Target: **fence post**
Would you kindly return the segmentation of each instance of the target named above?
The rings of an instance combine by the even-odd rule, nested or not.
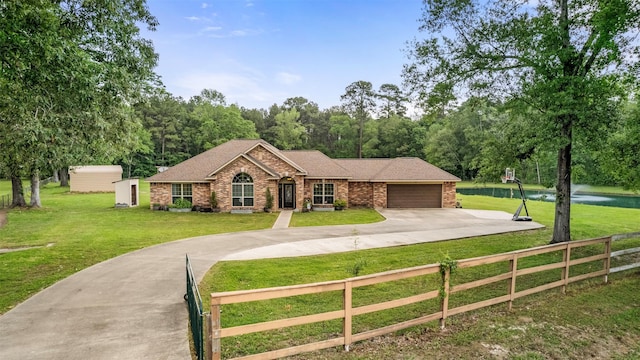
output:
[[[563,294],[566,294],[566,288],[569,282],[570,270],[571,250],[570,243],[567,243],[565,250],[564,248],[563,257],[563,261],[565,262],[565,266],[562,272],[561,279],[565,281],[561,288]]]
[[[206,314],[206,312],[203,316],[204,329],[205,341],[205,353],[204,355],[206,360],[212,360],[212,343],[211,318],[211,314]]]
[[[211,360],[221,360],[220,328],[221,330],[220,315],[220,298],[212,295],[210,305],[211,303],[210,318],[210,334],[207,338],[211,338]]]
[[[509,286],[509,292],[510,298],[508,304],[508,310],[511,311],[516,290],[516,284],[518,261],[518,255],[514,254],[513,258],[510,261],[511,280]]]
[[[442,274],[442,281],[443,287],[440,294],[441,298],[441,313],[442,311],[440,322],[440,329],[444,329],[445,325],[445,321],[447,317],[448,306],[449,296],[449,291],[450,277],[451,269],[448,267],[444,267],[444,274]],[[441,268],[442,270],[442,265]]]
[[[352,283],[349,279],[345,281],[344,296],[343,304],[344,310],[343,331],[344,339],[344,348],[348,353],[352,339]]]
[[[612,236],[609,236],[605,242],[605,254],[607,254],[606,258],[604,260],[604,269],[606,270],[606,274],[605,274],[603,279],[605,284],[606,283],[608,282],[608,275],[610,271],[611,261],[611,254]]]

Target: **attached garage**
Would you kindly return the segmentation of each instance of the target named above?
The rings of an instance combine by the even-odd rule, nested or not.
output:
[[[442,208],[442,184],[387,184],[387,208]]]

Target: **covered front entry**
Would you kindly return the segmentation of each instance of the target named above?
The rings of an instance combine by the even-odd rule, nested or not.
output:
[[[289,178],[282,178],[278,186],[278,207],[284,209],[295,209],[296,199],[295,182]]]
[[[438,208],[442,207],[442,184],[387,184],[387,208]]]

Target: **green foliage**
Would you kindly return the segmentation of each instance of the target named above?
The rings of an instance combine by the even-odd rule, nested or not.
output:
[[[348,158],[353,157],[357,150],[358,143],[357,139],[358,135],[358,125],[356,120],[350,116],[345,114],[341,114],[339,115],[332,115],[330,118],[331,129],[330,130],[330,134],[337,139],[333,145],[333,153],[335,157],[342,158]]]
[[[362,257],[355,259],[353,263],[348,266],[347,271],[349,274],[355,277],[359,276],[367,265],[367,259],[363,257]]]
[[[344,208],[348,205],[347,204],[346,200],[342,199],[336,199],[333,204],[334,206],[335,207]]]
[[[187,133],[183,126],[188,125],[188,110],[184,101],[180,97],[175,97],[163,90],[160,90],[150,96],[146,100],[135,105],[136,114],[141,120],[145,128],[149,132],[153,145],[153,159],[154,165],[166,166],[170,166],[185,160],[201,151],[200,147],[189,150],[189,146],[196,147],[195,134]]]
[[[615,132],[610,132],[605,145],[597,152],[595,156],[602,165],[605,170],[626,189],[640,190],[640,161],[637,154],[640,154],[640,106],[637,102],[633,102],[626,105],[622,115],[621,120]]]
[[[176,208],[185,209],[193,207],[191,201],[181,198],[180,199],[176,199],[171,206],[171,207]]]
[[[382,100],[382,104],[380,106],[380,116],[383,118],[389,118],[395,115],[401,117],[405,116],[407,110],[406,103],[409,99],[398,86],[394,84],[385,83],[380,86],[376,96],[378,99]]]
[[[138,26],[143,25],[154,31],[157,21],[149,12],[144,1],[120,0],[110,2],[108,7],[101,1],[76,3],[39,1],[20,2],[14,1],[3,2],[0,17],[3,56],[0,77],[0,93],[5,94],[0,102],[0,146],[3,150],[0,155],[0,163],[14,176],[30,175],[39,171],[65,167],[71,163],[111,162],[120,158],[136,147],[132,138],[136,132],[137,120],[131,116],[128,104],[135,102],[149,82],[154,79],[153,69],[158,59],[150,42],[141,37]]]
[[[275,116],[276,125],[271,130],[276,137],[275,140],[274,145],[280,149],[286,150],[301,149],[306,141],[306,128],[299,122],[300,114],[295,108],[292,109],[283,111]]]
[[[345,87],[345,93],[341,97],[344,109],[356,120],[358,135],[356,142],[357,145],[355,157],[362,158],[362,153],[364,141],[364,132],[365,124],[370,118],[369,114],[375,109],[375,94],[372,88],[372,83],[365,81],[357,81]]]
[[[218,208],[218,202],[217,198],[216,193],[215,191],[212,191],[210,195],[210,200],[211,208],[213,209]]]
[[[270,190],[270,188],[267,188],[265,194],[265,208],[268,209],[272,209],[273,207],[274,198]]]
[[[456,272],[458,266],[458,262],[450,257],[447,253],[439,263],[440,265],[440,273],[443,277],[445,275],[446,271],[449,271],[449,274],[452,275]]]
[[[439,293],[440,299],[444,299],[446,295],[446,291],[450,289],[453,285],[452,279],[454,274],[455,274],[458,267],[458,262],[450,257],[449,254],[446,254],[443,259],[440,260],[439,265],[439,271],[443,282],[439,289]],[[445,285],[444,282],[447,271],[449,274],[449,289],[445,289]]]
[[[523,159],[530,157],[534,150],[549,150],[557,152],[556,187],[557,191],[555,231],[552,242],[570,241],[570,204],[572,157],[572,144],[579,138],[583,144],[597,147],[601,130],[615,121],[620,100],[625,97],[624,81],[636,76],[638,58],[622,55],[640,52],[640,46],[633,36],[640,28],[640,13],[635,0],[619,0],[613,5],[594,0],[582,1],[561,0],[556,2],[540,2],[535,8],[526,2],[498,1],[485,4],[479,1],[426,0],[420,29],[426,33],[426,39],[413,41],[411,53],[414,62],[404,68],[405,81],[429,103],[431,94],[438,95],[437,88],[451,89],[451,94],[464,90],[476,94],[491,95],[510,102],[510,106],[527,125],[526,129],[534,129],[533,137],[522,136],[525,144]],[[446,139],[458,138],[449,133],[444,133]]]
[[[198,134],[196,137],[197,144],[202,148],[206,150],[226,142],[233,139],[244,138],[257,138],[258,134],[256,133],[254,124],[242,117],[240,109],[234,105],[227,107],[220,105],[216,105],[207,102],[196,105],[191,116],[199,123]]]

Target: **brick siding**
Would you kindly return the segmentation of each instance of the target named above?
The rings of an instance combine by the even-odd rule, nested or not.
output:
[[[254,186],[254,206],[249,208],[254,211],[262,211],[266,202],[266,188],[269,188],[274,198],[274,207],[278,207],[278,185],[279,179],[275,179],[261,167],[244,158],[240,158],[218,171],[214,179],[207,183],[192,183],[193,197],[193,205],[205,207],[210,207],[210,195],[212,191],[216,192],[219,207],[221,211],[228,212],[232,210],[231,185],[234,176],[243,171],[253,178]],[[387,183],[349,182],[345,179],[325,179],[324,183],[334,183],[334,199],[346,199],[348,207],[364,207],[387,208]],[[304,198],[313,199],[313,184],[322,183],[323,179],[307,179],[293,166],[272,153],[261,146],[257,146],[247,154],[265,166],[283,177],[290,177],[296,185],[296,209],[302,209]],[[150,199],[151,205],[156,204],[167,205],[172,203],[171,183],[151,183],[150,190]],[[446,208],[453,208],[456,204],[456,182],[444,182],[442,189],[442,206]]]
[[[171,184],[167,183],[150,183],[150,208],[153,208],[153,204],[159,204],[164,206],[168,205],[172,203],[171,198]]]
[[[349,182],[349,198],[348,202],[350,207],[373,207],[373,183],[365,182]]]
[[[442,188],[443,193],[442,194],[442,208],[455,208],[456,204],[456,182],[444,182]]]
[[[376,208],[386,208],[387,206],[387,184],[385,183],[373,183],[373,198],[374,202],[373,206]]]

